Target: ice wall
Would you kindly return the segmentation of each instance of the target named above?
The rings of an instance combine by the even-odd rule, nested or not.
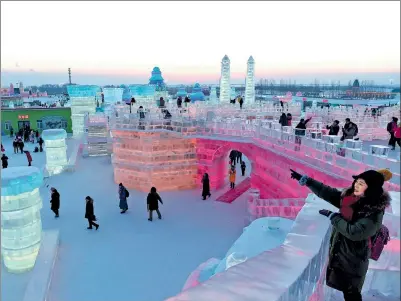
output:
[[[115,183],[122,183],[128,188],[132,188],[144,191],[149,191],[150,187],[155,186],[159,191],[170,190],[191,189],[196,187],[197,162],[196,159],[195,147],[196,143],[195,139],[188,139],[182,138],[172,133],[165,133],[155,132],[151,133],[143,132],[122,131],[113,130],[113,159]]]
[[[110,147],[109,146],[110,142],[109,137],[108,118],[105,114],[99,113],[98,114],[87,116],[85,120],[87,132],[86,133],[86,142],[84,147],[84,151],[85,155],[92,156],[101,156],[108,155],[110,151]]]

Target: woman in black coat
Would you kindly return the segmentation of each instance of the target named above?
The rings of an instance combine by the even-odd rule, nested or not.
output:
[[[149,213],[149,217],[148,220],[151,221],[153,221],[152,220],[153,211],[156,211],[158,215],[159,220],[160,219],[162,218],[161,214],[159,210],[158,203],[159,201],[162,205],[163,204],[162,200],[158,194],[156,188],[154,187],[152,187],[147,197],[147,209]]]
[[[279,120],[279,124],[281,124],[281,126],[287,126],[288,123],[286,114],[285,113],[281,113],[283,114],[281,115]]]
[[[368,269],[371,252],[371,244],[375,236],[381,230],[385,208],[390,205],[391,197],[382,188],[384,182],[389,180],[393,176],[389,170],[369,170],[353,177],[354,181],[351,186],[342,191],[335,189],[304,175],[304,176],[292,170],[291,177],[299,181],[300,185],[305,185],[316,195],[339,209],[339,213],[323,209],[318,212],[322,215],[328,217],[332,225],[332,231],[330,240],[329,257],[326,275],[326,285],[342,292],[346,301],[362,301],[361,292]]]
[[[207,195],[210,199],[211,196],[210,189],[210,183],[209,178],[207,173],[206,172],[203,176],[202,181],[203,187],[202,194],[203,200],[205,200]]]
[[[55,213],[55,217],[57,218],[59,217],[60,199],[60,195],[57,190],[53,187],[51,189],[51,202],[50,200],[51,206],[51,210]]]
[[[88,229],[92,229],[92,226],[96,226],[95,227],[97,231],[99,227],[99,224],[97,224],[93,221],[96,221],[96,217],[94,213],[94,209],[93,200],[90,196],[85,197],[86,203],[85,217],[88,221],[89,225],[90,226],[86,228]]]

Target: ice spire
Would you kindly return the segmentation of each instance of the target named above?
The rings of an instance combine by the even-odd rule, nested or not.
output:
[[[250,104],[254,103],[255,101],[255,83],[254,70],[255,62],[252,56],[250,56],[247,62],[247,73],[246,77],[245,94],[245,103]]]
[[[230,91],[231,93],[230,84],[230,61],[227,55],[225,55],[222,60],[221,64],[221,68],[220,89],[220,101],[229,103],[230,101]]]

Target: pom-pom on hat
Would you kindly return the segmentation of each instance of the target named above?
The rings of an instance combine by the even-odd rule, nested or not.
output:
[[[377,171],[373,170],[369,170],[362,173],[356,176],[352,176],[355,180],[359,179],[363,179],[366,183],[369,188],[379,187],[383,187],[384,182],[390,180],[392,177],[392,172],[386,169],[381,169]]]

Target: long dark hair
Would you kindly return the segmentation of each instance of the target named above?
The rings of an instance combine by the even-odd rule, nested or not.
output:
[[[203,179],[204,178],[205,180],[209,180],[209,178],[208,173],[204,173]]]
[[[93,200],[90,196],[86,196],[86,198],[84,198],[88,201],[93,202]]]

